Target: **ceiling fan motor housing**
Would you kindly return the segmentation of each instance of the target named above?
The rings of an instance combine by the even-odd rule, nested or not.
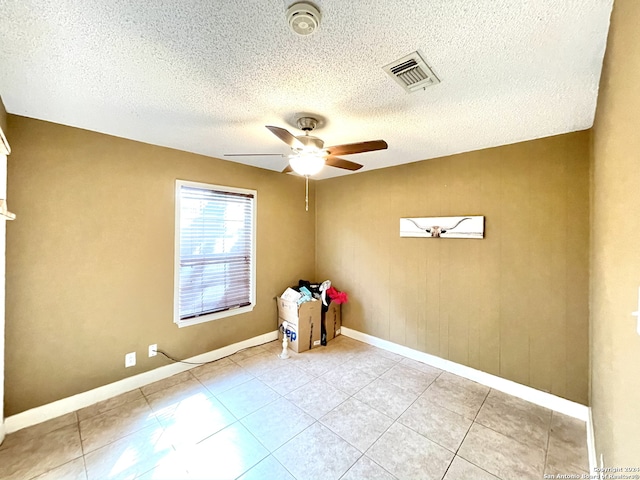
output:
[[[311,131],[315,129],[318,123],[317,119],[312,117],[308,117],[304,116],[306,117],[301,117],[297,119],[297,125],[300,130],[307,132]]]
[[[295,137],[304,145],[304,149],[294,149],[297,150],[309,152],[313,152],[314,151],[318,153],[322,150],[324,145],[324,141],[317,137],[308,135],[303,135]]]
[[[313,34],[320,25],[321,16],[319,10],[311,4],[304,2],[300,2],[294,4],[288,8],[286,15],[290,27],[297,35],[305,36]]]

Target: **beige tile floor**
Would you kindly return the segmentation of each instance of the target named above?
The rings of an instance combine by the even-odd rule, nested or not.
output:
[[[340,336],[324,347],[282,361],[275,355],[281,350],[278,341],[255,347],[8,436],[0,449],[0,478],[25,480],[122,479],[322,479],[365,480],[382,479],[540,479],[546,474],[587,474],[586,436],[584,423],[418,362]]]

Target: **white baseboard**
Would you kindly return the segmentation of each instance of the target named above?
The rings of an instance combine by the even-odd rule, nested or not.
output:
[[[471,380],[489,387],[520,398],[530,402],[584,421],[588,420],[589,407],[533,388],[484,372],[423,352],[385,340],[342,326],[341,331],[343,335],[383,349],[421,362]]]
[[[174,363],[169,365],[161,367],[130,377],[69,397],[13,415],[5,419],[4,426],[7,434],[12,433],[19,430],[63,415],[91,405],[98,402],[152,383],[193,368],[198,366],[181,363]],[[278,334],[277,330],[189,358],[184,361],[193,362],[210,362],[231,355],[241,350],[271,341],[277,340]],[[2,424],[0,424],[0,444],[2,432]]]
[[[1,416],[2,414],[2,412],[0,412],[0,446],[3,442],[6,434],[6,428]]]
[[[586,426],[587,432],[587,443],[590,473],[596,472],[596,468],[598,467],[595,440],[595,435],[593,421],[592,410],[593,409],[589,408]]]
[[[342,326],[341,333],[346,336],[383,349],[427,364],[523,399],[544,407],[579,419],[587,423],[587,434],[590,468],[597,467],[592,422],[590,409],[581,404],[462,365]],[[188,370],[197,366],[180,363],[175,363],[165,366],[47,404],[6,418],[4,424],[0,423],[0,444],[4,435],[49,420],[154,382]],[[240,350],[278,339],[276,330],[265,334],[187,359],[191,362],[204,362],[213,361],[233,354]]]

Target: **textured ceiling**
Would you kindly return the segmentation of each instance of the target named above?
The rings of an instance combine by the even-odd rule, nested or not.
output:
[[[314,133],[330,145],[383,138],[390,149],[345,157],[365,165],[362,171],[589,128],[593,122],[599,80],[613,0],[316,0],[323,20],[316,34],[302,38],[289,31],[284,12],[292,2],[280,0],[240,1],[171,0],[140,2],[129,0],[0,0],[0,91],[8,112],[220,158],[225,153],[288,153],[288,148],[263,127],[276,124],[299,134],[292,125],[295,112],[315,112],[327,118],[326,126]],[[420,50],[443,83],[409,95],[380,68],[414,50]],[[278,157],[234,158],[242,163],[282,171],[288,160]],[[316,178],[324,178],[349,172],[327,167]]]

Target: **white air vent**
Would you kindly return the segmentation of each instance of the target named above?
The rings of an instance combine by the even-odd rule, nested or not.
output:
[[[426,88],[426,87],[440,83],[438,78],[421,55],[416,51],[406,56],[383,67],[386,72],[408,92],[412,92]]]

